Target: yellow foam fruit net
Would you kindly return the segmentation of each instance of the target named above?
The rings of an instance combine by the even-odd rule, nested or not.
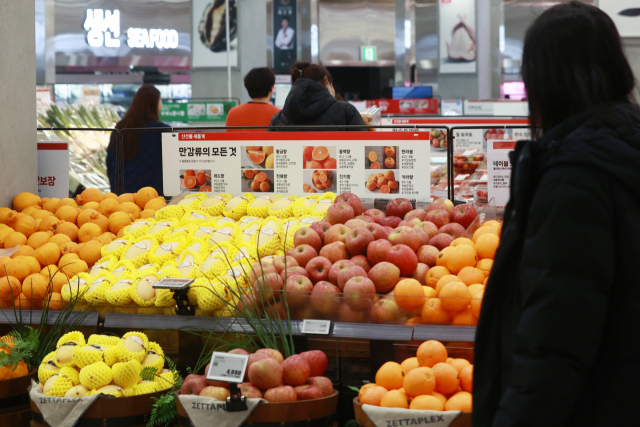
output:
[[[259,232],[255,234],[252,243],[251,247],[257,247],[259,256],[263,256],[274,255],[277,251],[282,249],[283,245],[281,238],[278,233],[281,221],[275,217],[268,217],[263,222]]]
[[[200,272],[213,281],[218,276],[224,273],[231,265],[239,249],[231,243],[227,242],[223,242],[221,243],[210,247],[210,251],[203,261],[200,267]]]
[[[292,209],[294,216],[298,218],[302,217],[306,215],[311,215],[313,212],[313,206],[315,205],[316,201],[319,196],[317,195],[310,195],[312,196],[307,196],[299,198],[293,203]]]
[[[84,297],[86,302],[93,304],[103,304],[107,302],[106,295],[106,291],[112,286],[110,285],[114,283],[118,280],[109,272],[104,272],[90,284],[85,292]]]
[[[203,211],[190,209],[188,208],[183,216],[180,220],[180,226],[191,225],[197,225],[211,220],[211,216]]]
[[[137,278],[143,277],[154,274],[158,274],[157,273],[160,267],[159,265],[151,263],[148,263],[138,268],[135,273],[134,273]]]
[[[102,273],[109,272],[111,267],[115,265],[117,261],[116,257],[110,255],[106,255],[96,262],[93,267],[89,270],[89,274],[95,279]],[[102,250],[103,248],[107,246],[103,246]]]
[[[164,362],[165,362],[163,354],[157,352],[156,350],[150,349],[149,352],[142,363],[143,370],[145,368],[153,367],[155,373],[159,373],[164,366]],[[150,361],[151,357],[155,355],[157,356],[154,361]]]
[[[56,354],[55,350],[44,357],[41,363],[38,368],[38,379],[40,383],[44,384],[49,378],[60,370],[55,364],[53,360]],[[47,369],[47,365],[49,368],[51,369]]]
[[[64,397],[66,392],[73,387],[73,383],[70,377],[59,372],[55,374],[55,379],[52,385],[50,390],[44,394],[47,396]]]
[[[148,235],[144,235],[135,240],[125,251],[122,256],[123,260],[128,260],[134,266],[134,270],[136,270],[143,265],[149,263],[149,254],[152,247],[158,244],[157,240],[152,236]]]
[[[177,249],[178,249],[182,243],[182,239],[177,239],[165,242],[160,244],[154,245],[151,249],[149,253],[149,262],[158,265],[162,266],[166,264],[166,262],[175,260],[176,256],[180,255]]]
[[[89,283],[86,281],[92,281],[92,276],[86,273],[81,273],[75,276],[70,279],[68,283],[62,286],[61,291],[61,296],[63,300],[68,302],[72,300],[72,299],[76,300],[80,298],[84,300],[84,294],[89,287]],[[85,277],[80,277],[81,274]]]
[[[207,279],[201,278],[195,281],[193,285],[197,291],[197,303],[199,307],[206,311],[211,311],[224,308],[227,302],[231,301],[231,292],[226,285],[220,282],[209,282]]]
[[[93,345],[95,344],[103,346],[114,347],[120,342],[120,337],[116,336],[96,334],[92,334],[89,338],[87,342],[88,345]]]
[[[143,381],[139,383],[134,387],[135,395],[141,395],[145,394],[154,393],[159,390],[158,389],[158,383],[154,381]]]
[[[74,342],[78,345],[82,346],[86,345],[86,342],[84,336],[81,332],[77,331],[73,331],[65,334],[58,340],[56,347],[59,348],[66,343],[70,342]]]
[[[74,362],[77,367],[81,369],[96,362],[101,361],[105,362],[109,366],[111,366],[117,362],[117,352],[115,348],[104,345],[94,344],[84,346],[82,347],[76,347],[73,354]]]
[[[124,260],[119,260],[112,268],[110,271],[113,276],[118,280],[121,276],[131,274],[135,272],[136,268],[130,261]]]
[[[235,197],[227,202],[223,211],[223,215],[226,217],[231,218],[237,221],[238,220],[247,214],[247,208],[250,202],[254,200],[255,196],[250,193],[246,193],[241,196]]]
[[[268,216],[273,216],[282,219],[288,218],[293,216],[293,205],[298,197],[296,196],[287,196],[279,199],[275,201],[269,208],[268,212]]]
[[[183,240],[182,244],[177,250],[179,255],[186,251],[193,251],[196,255],[196,262],[200,263],[208,254],[209,250],[209,242],[207,238],[203,238],[197,239],[191,236],[189,236]]]
[[[142,362],[148,350],[148,346],[149,342],[147,337],[144,333],[140,332],[129,332],[124,335],[119,343],[117,347],[118,353],[118,358],[119,362],[127,362],[131,360],[137,360],[138,362]],[[126,347],[125,342],[127,338],[130,338],[138,344],[142,345],[143,350],[139,352],[134,352],[130,350]]]
[[[147,300],[142,298],[138,289],[138,285],[142,286],[148,290],[148,286],[152,286],[161,280],[159,275],[156,273],[152,273],[145,276],[135,279],[133,283],[129,288],[130,298],[138,305],[144,307],[154,306],[156,301],[157,295],[157,290],[153,289],[152,298]]]
[[[224,209],[227,201],[233,198],[232,194],[224,193],[209,197],[201,202],[198,208],[211,216],[215,216],[222,215]]]
[[[115,305],[127,305],[131,303],[132,299],[131,299],[129,287],[132,285],[135,279],[132,274],[128,274],[122,277],[121,277],[115,282],[110,285],[105,291],[105,297],[108,303]]]
[[[131,242],[131,236],[124,236],[114,240],[101,248],[101,256],[104,258],[112,257],[115,258],[119,258]],[[99,260],[98,264],[101,262]]]
[[[164,238],[164,237],[170,233],[173,229],[178,227],[179,222],[175,220],[167,220],[165,221],[156,221],[150,228],[148,234],[156,238],[160,243]]]
[[[155,378],[155,382],[158,383],[157,387],[159,391],[171,388],[173,387],[174,377],[173,372],[167,369],[163,369]]]
[[[261,195],[256,197],[256,199],[250,203],[247,209],[247,214],[253,216],[264,218],[268,217],[269,210],[273,203],[283,196],[275,195],[271,196],[267,195]]]
[[[155,212],[155,216],[156,221],[160,221],[173,220],[181,218],[185,212],[185,206],[172,205],[168,205]]]
[[[132,240],[138,239],[142,236],[146,235],[155,222],[155,221],[148,219],[140,219],[135,221],[124,229],[123,236],[128,237]]]
[[[122,397],[123,395],[122,391],[123,389],[119,387],[112,384],[108,384],[108,388],[94,390],[90,390],[86,395],[87,396],[91,396],[96,394],[100,394],[109,395],[117,398],[118,397]]]
[[[126,362],[117,363],[112,366],[113,383],[123,388],[133,387],[139,382],[140,376],[139,376],[142,370],[142,364],[137,360],[133,359]]]
[[[98,389],[111,383],[113,377],[111,368],[104,362],[100,361],[84,367],[80,371],[79,379],[81,384],[90,390]]]
[[[71,381],[72,385],[72,386],[76,386],[80,384],[79,379],[79,373],[76,369],[69,367],[60,368],[59,375],[64,376],[65,376]]]
[[[213,219],[205,222],[200,223],[195,227],[192,228],[189,236],[195,239],[208,239],[209,235],[218,227]]]
[[[193,225],[183,226],[185,225],[175,228],[163,238],[163,243],[168,242],[181,241],[193,231]]]

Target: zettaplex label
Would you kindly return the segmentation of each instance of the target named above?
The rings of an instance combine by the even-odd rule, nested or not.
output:
[[[230,353],[213,352],[209,368],[209,370],[206,374],[206,380],[213,380],[238,383],[243,381],[249,358],[249,355],[228,354]]]
[[[304,319],[301,332],[305,334],[318,334],[325,335],[329,334],[331,322],[328,320]]]

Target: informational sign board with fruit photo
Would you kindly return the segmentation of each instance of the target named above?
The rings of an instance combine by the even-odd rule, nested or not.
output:
[[[163,170],[165,195],[176,196],[186,189],[190,190],[208,188],[215,193],[226,193],[237,195],[248,193],[275,193],[283,195],[299,195],[303,193],[337,193],[350,192],[364,198],[377,194],[420,200],[430,200],[430,187],[419,183],[427,181],[431,159],[432,139],[447,141],[442,132],[426,132],[394,133],[334,132],[310,133],[271,132],[251,133],[184,133],[163,135]],[[206,178],[202,184],[197,177]]]

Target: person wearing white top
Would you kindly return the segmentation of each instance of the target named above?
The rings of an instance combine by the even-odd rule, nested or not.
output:
[[[289,27],[289,22],[287,18],[282,18],[282,27],[279,31],[275,43],[276,47],[282,50],[289,50],[293,48],[293,39],[295,35],[295,30]]]

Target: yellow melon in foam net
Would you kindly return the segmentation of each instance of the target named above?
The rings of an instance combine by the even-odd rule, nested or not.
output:
[[[177,248],[183,243],[180,241],[170,241],[166,242],[154,247],[149,255],[149,260],[154,263],[161,265],[170,260],[175,258]]]
[[[200,239],[205,237],[208,236],[215,231],[216,227],[216,226],[212,224],[210,225],[201,225],[197,227],[193,233],[193,237],[197,239]]]
[[[152,276],[147,278],[143,278],[136,282],[130,289],[130,296],[132,297],[133,301],[142,306],[150,306],[155,304],[156,291],[152,286],[159,280],[155,277]]]
[[[194,253],[190,252],[186,252],[181,255],[177,268],[181,275],[186,278],[191,277],[193,272],[197,271],[196,258]]]
[[[263,218],[255,216],[245,216],[238,222],[236,224],[239,229],[243,230],[250,226],[251,225],[256,222],[261,223],[263,220]]]
[[[333,202],[331,199],[322,199],[324,200],[319,200],[313,208],[314,214],[324,215]]]
[[[229,197],[224,197],[221,195],[215,195],[203,200],[200,204],[198,208],[206,212],[210,215],[221,215],[226,204],[226,201],[230,199],[232,195],[226,195]]]
[[[106,299],[109,303],[118,306],[130,304],[132,300],[130,296],[130,292],[129,288],[133,282],[133,278],[127,277],[117,281],[108,288],[105,293]]]
[[[274,216],[280,218],[285,218],[293,216],[292,206],[294,202],[294,199],[290,197],[283,197],[273,202],[274,203],[269,207],[268,214],[270,216]]]
[[[147,263],[149,253],[152,247],[157,244],[157,241],[151,237],[140,238],[140,239],[127,248],[122,256],[122,259],[132,262],[132,263],[136,268]]]
[[[240,233],[237,235],[237,239],[235,241],[236,245],[247,244],[251,242],[260,229],[260,224],[255,222],[254,222]]]
[[[275,254],[280,248],[281,250],[282,243],[277,233],[280,226],[279,221],[275,218],[268,218],[263,224],[258,234],[257,232],[254,238],[255,246],[257,249],[260,256],[266,256]]]
[[[253,216],[261,217],[262,218],[266,218],[268,214],[269,209],[273,203],[271,197],[267,195],[261,195],[251,202],[247,208],[247,214]]]
[[[151,226],[149,230],[149,234],[155,237],[160,238],[171,232],[174,221],[162,221],[156,223]]]
[[[225,226],[219,229],[212,233],[209,239],[209,244],[211,248],[215,247],[223,242],[230,242],[234,237],[236,230],[235,226]]]

